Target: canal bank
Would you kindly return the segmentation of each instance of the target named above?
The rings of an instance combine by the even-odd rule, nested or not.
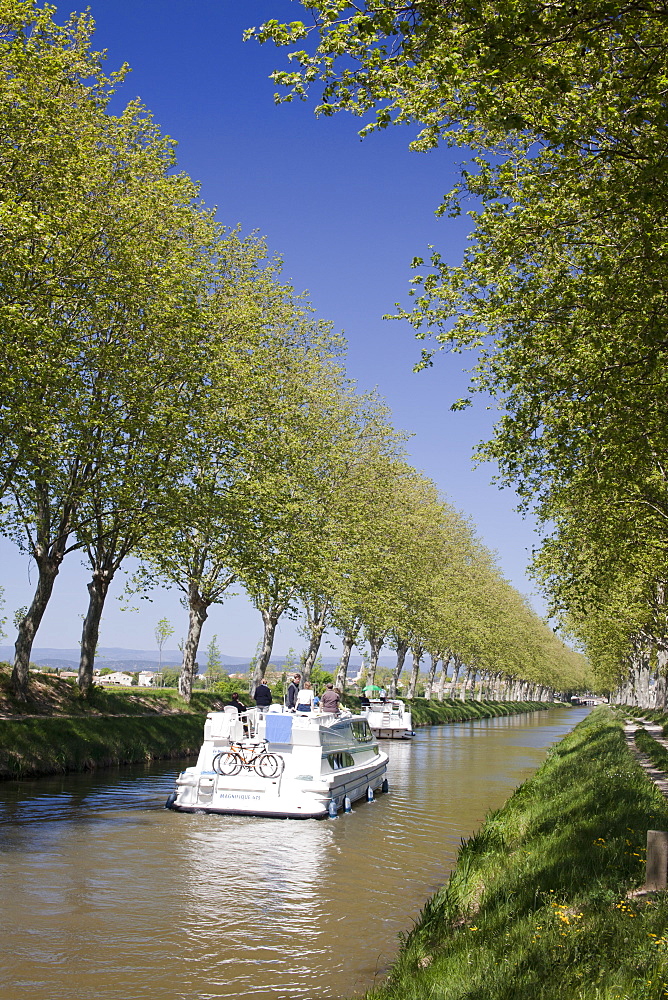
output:
[[[140,763],[149,760],[186,758],[197,753],[201,743],[206,712],[222,707],[221,699],[210,693],[196,692],[187,706],[174,690],[139,691],[135,688],[117,691],[96,689],[89,700],[81,699],[71,682],[52,678],[35,680],[30,701],[22,705],[10,700],[7,694],[9,675],[1,678],[5,689],[4,711],[0,721],[0,781],[91,770],[105,767]],[[519,714],[549,709],[548,703],[506,703],[446,700],[442,702],[414,699],[410,704],[415,727]],[[348,702],[353,710],[359,707],[359,699],[348,697]]]
[[[370,1000],[421,1000],[426,996],[442,1000],[558,1000],[664,1000],[668,992],[668,902],[665,893],[633,894],[644,883],[646,829],[668,829],[668,804],[632,757],[626,744],[621,719],[611,710],[597,709],[552,749],[538,772],[522,784],[501,809],[489,815],[479,831],[463,844],[450,879],[426,904],[383,985],[367,994]]]

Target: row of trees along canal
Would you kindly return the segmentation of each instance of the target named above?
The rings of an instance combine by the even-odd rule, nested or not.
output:
[[[333,0],[310,0],[308,24],[269,22],[249,34],[295,49],[290,68],[275,75],[288,96],[304,96],[323,80],[322,111],[329,115],[342,108],[368,117],[363,134],[398,123],[416,125],[413,148],[424,152],[442,144],[466,146],[474,155],[439,212],[456,215],[470,199],[475,229],[462,265],[452,267],[435,251],[428,262],[417,258],[412,307],[400,313],[412,322],[419,338],[433,338],[421,361],[428,365],[439,346],[478,351],[472,387],[497,396],[503,416],[481,455],[499,462],[502,480],[517,487],[524,504],[535,508],[545,533],[533,566],[561,626],[579,640],[591,660],[600,689],[612,691],[620,701],[665,707],[668,658],[668,432],[667,335],[668,161],[666,151],[668,52],[668,7],[665,2],[591,0],[581,5],[540,0],[492,0],[486,4],[375,1],[352,6]]]
[[[384,642],[397,649],[395,684],[410,649],[413,663],[409,694],[414,692],[421,660],[431,655],[428,689],[442,692],[461,675],[497,697],[543,697],[584,684],[582,659],[563,645],[502,577],[468,522],[439,496],[434,484],[405,462],[402,435],[391,427],[386,409],[374,394],[358,394],[344,371],[342,341],[285,282],[261,239],[221,228],[200,201],[191,178],[174,171],[173,146],[137,101],[115,116],[108,105],[126,70],[105,76],[91,42],[93,24],[89,15],[75,15],[62,27],[30,0],[8,0],[0,33],[2,149],[0,160],[3,222],[1,239],[0,482],[3,528],[37,564],[38,580],[32,604],[20,618],[12,680],[17,695],[26,696],[31,648],[65,556],[81,552],[90,564],[89,601],[82,632],[79,683],[83,693],[90,689],[100,622],[110,583],[129,554],[140,558],[136,588],[165,584],[180,588],[189,617],[180,681],[181,694],[189,700],[201,630],[211,605],[222,601],[235,581],[242,584],[265,624],[254,680],[265,674],[279,618],[302,612],[308,641],[303,673],[307,679],[326,629],[333,629],[344,645],[336,683],[344,687],[349,654],[356,643],[370,643],[370,683]]]

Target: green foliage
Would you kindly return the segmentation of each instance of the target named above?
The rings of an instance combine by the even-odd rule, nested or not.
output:
[[[162,618],[157,623],[154,630],[155,639],[159,649],[161,651],[167,639],[174,634],[174,629],[168,619]]]
[[[216,634],[211,639],[207,649],[206,682],[208,688],[218,690],[215,686],[218,682],[223,680],[226,674],[223,668]]]
[[[311,671],[311,675],[310,679],[314,690],[318,693],[321,693],[327,683],[333,683],[334,679],[334,675],[329,671],[323,668],[316,659],[316,663]]]
[[[217,680],[210,689],[212,693],[222,699],[229,700],[233,692],[240,692],[240,684],[238,679],[232,679],[226,676],[221,679]],[[245,704],[244,698],[241,694],[241,701]]]
[[[219,671],[222,669],[222,663],[219,646],[218,647],[217,635],[213,635],[207,647],[207,662],[206,669],[208,673]]]
[[[494,395],[502,412],[492,440],[480,448],[479,457],[499,463],[502,481],[517,487],[525,507],[534,505],[547,537],[534,566],[559,624],[586,645],[604,690],[623,680],[641,642],[663,650],[668,632],[665,594],[668,491],[666,475],[665,360],[667,169],[662,147],[666,124],[665,80],[668,76],[668,34],[663,4],[596,1],[576,7],[537,0],[484,3],[351,3],[334,0],[308,0],[308,20],[282,24],[272,19],[248,35],[290,48],[290,68],[273,74],[288,100],[321,87],[320,113],[330,115],[340,110],[374,116],[361,134],[400,123],[418,130],[411,147],[423,151],[442,143],[466,146],[475,153],[438,211],[453,217],[468,208],[475,226],[463,262],[453,266],[435,249],[427,260],[416,256],[411,308],[398,311],[426,344],[419,367],[431,363],[436,349],[476,351],[471,390]]]
[[[157,714],[150,718],[84,717],[74,719],[52,718],[31,718],[20,721],[4,721],[0,730],[0,778],[12,779],[93,769],[98,767],[183,756],[197,752],[202,740],[203,717],[196,714],[161,716]]]
[[[177,688],[180,674],[179,669],[166,667],[161,672],[161,687]]]

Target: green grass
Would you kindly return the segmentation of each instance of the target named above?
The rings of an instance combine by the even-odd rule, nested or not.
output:
[[[220,706],[220,698],[208,692],[194,692],[190,703],[186,704],[175,689],[148,690],[143,688],[109,689],[94,687],[87,698],[81,697],[75,681],[42,674],[31,675],[28,700],[17,701],[11,693],[9,664],[0,666],[0,710],[5,717],[0,720],[0,779],[24,778],[162,758],[181,757],[197,752],[201,743],[206,712]]]
[[[647,756],[656,767],[668,773],[668,750],[654,739],[650,734],[643,729],[637,729],[634,737],[635,743],[639,750]]]
[[[552,705],[542,702],[519,702],[465,701],[448,699],[441,702],[422,699],[413,699],[409,703],[414,725],[418,726],[461,721],[472,719],[505,716],[549,709]]]
[[[198,751],[202,741],[204,716],[192,713],[183,713],[176,715],[156,715],[142,718],[130,717],[33,718],[20,720],[3,720],[0,724],[0,779],[11,779],[92,769],[110,765],[141,762],[145,760],[186,756]]]
[[[75,679],[66,679],[55,675],[41,674],[31,674],[27,697],[24,701],[17,699],[11,689],[11,666],[7,663],[0,663],[0,711],[6,716],[49,715],[55,716],[72,715],[143,715],[153,712],[160,714],[171,712],[202,714],[221,701],[215,694],[202,691],[194,691],[190,704],[186,705],[176,689],[161,688],[157,689],[139,687],[119,688],[106,688],[96,685],[91,688],[88,697],[82,697]]]
[[[619,1000],[664,1000],[668,993],[668,902],[665,894],[633,898],[626,893],[644,882],[644,852],[647,828],[668,830],[668,804],[629,753],[619,721],[610,710],[597,709],[551,751],[541,769],[518,789],[502,809],[489,815],[480,832],[463,845],[451,880],[427,903],[416,926],[405,939],[397,961],[385,984],[366,995],[377,1000]]]

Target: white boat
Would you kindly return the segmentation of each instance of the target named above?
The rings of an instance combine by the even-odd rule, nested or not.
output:
[[[387,755],[381,751],[366,719],[343,712],[339,714],[290,713],[273,706],[266,714],[255,708],[239,715],[236,710],[208,713],[204,729],[204,740],[196,764],[183,771],[177,779],[175,792],[168,798],[166,806],[180,811],[254,815],[288,818],[315,818],[335,815],[356,800],[373,797],[376,790],[387,791]]]
[[[372,698],[367,706],[362,707],[361,713],[367,720],[372,732],[377,738],[400,739],[406,739],[416,735],[413,731],[411,713],[406,707],[403,701],[390,698],[386,699]]]

